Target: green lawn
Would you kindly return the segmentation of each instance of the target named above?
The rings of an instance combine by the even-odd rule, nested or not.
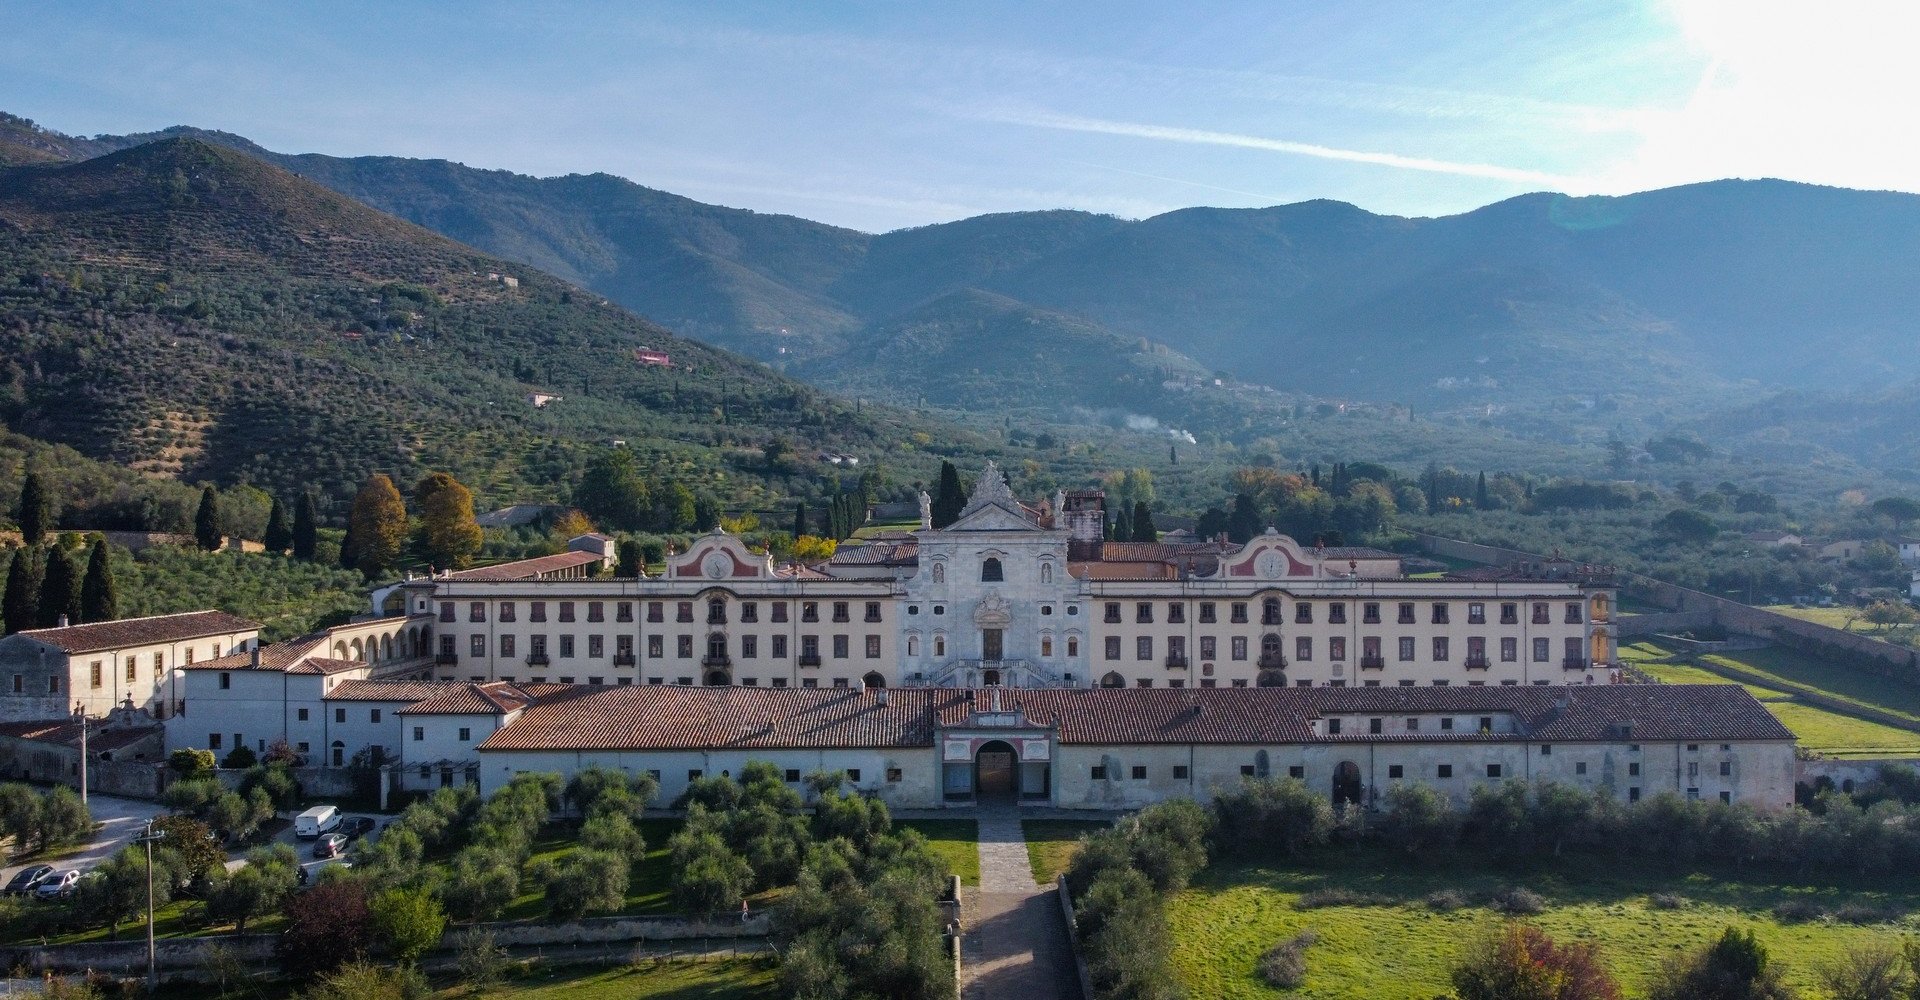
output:
[[[1079,840],[1082,836],[1112,825],[1106,820],[1048,819],[1022,820],[1022,828],[1035,881],[1042,886],[1051,884],[1067,868],[1078,848]]]
[[[959,876],[964,886],[978,886],[979,880],[978,823],[972,819],[921,819],[895,821],[895,827],[915,830],[927,839],[931,850],[949,872]]]
[[[1724,664],[1779,681],[1784,688],[1799,685],[1816,690],[1827,696],[1872,707],[1920,722],[1920,686],[1903,683],[1862,670],[1804,655],[1784,648],[1771,647],[1765,649],[1709,654],[1702,657],[1703,661]]]
[[[1745,682],[1741,684],[1789,728],[1806,748],[1833,757],[1920,756],[1920,733],[1855,717],[1807,703],[1793,692],[1794,685],[1813,688],[1831,697],[1907,716],[1920,709],[1920,689],[1834,665],[1784,649],[1770,648],[1706,655],[1703,662],[1720,664],[1779,681],[1780,687]],[[1622,656],[1656,679],[1673,684],[1723,684],[1735,682],[1700,666],[1651,663],[1649,659],[1672,654],[1655,643],[1637,643],[1622,649]]]
[[[1773,906],[1787,900],[1808,900],[1830,909],[1849,903],[1920,912],[1920,880],[1850,886],[1773,885],[1700,875],[1668,875],[1641,865],[1611,865],[1578,858],[1520,869],[1491,867],[1475,857],[1432,859],[1416,863],[1381,849],[1334,852],[1312,865],[1286,869],[1226,864],[1209,870],[1169,906],[1175,966],[1190,995],[1214,998],[1262,998],[1283,996],[1256,978],[1254,964],[1262,951],[1306,928],[1316,931],[1320,941],[1308,951],[1306,987],[1283,995],[1302,998],[1428,998],[1449,993],[1448,972],[1462,945],[1505,918],[1483,906],[1487,894],[1504,885],[1523,885],[1547,897],[1549,909],[1530,919],[1560,941],[1594,941],[1629,995],[1637,995],[1655,980],[1665,957],[1707,942],[1729,925],[1752,927],[1777,958],[1789,965],[1788,980],[1804,988],[1814,983],[1813,968],[1872,938],[1895,940],[1913,926],[1912,916],[1893,924],[1858,926],[1825,919],[1785,924],[1772,917]],[[1297,909],[1293,903],[1304,893],[1330,887],[1389,896],[1389,905]],[[1448,889],[1465,894],[1474,904],[1450,913],[1437,912],[1423,902],[1429,894]],[[1687,899],[1678,909],[1657,908],[1648,897],[1671,892]]]
[[[645,963],[637,967],[621,966],[610,969],[576,968],[552,969],[512,981],[479,995],[500,1000],[755,1000],[775,997],[773,964],[761,960],[735,959],[715,961],[676,960]],[[474,996],[464,985],[452,985],[436,994],[447,999]]]
[[[1912,625],[1895,625],[1884,628],[1866,621],[1862,616],[1864,609],[1855,607],[1797,607],[1789,605],[1764,606],[1764,610],[1876,638],[1891,638],[1912,634],[1916,627]]]
[[[646,852],[631,874],[626,904],[617,915],[648,915],[674,912],[669,892],[669,859],[666,844],[682,823],[677,819],[644,819],[637,824],[645,840]],[[574,830],[570,827],[554,826],[545,829],[535,843],[528,867],[542,860],[557,860],[573,852],[577,847]],[[502,915],[502,919],[536,919],[546,916],[543,888],[523,879],[520,894]]]

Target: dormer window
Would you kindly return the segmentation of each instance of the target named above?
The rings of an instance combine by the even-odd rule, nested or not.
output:
[[[998,558],[989,557],[982,561],[980,578],[982,582],[1002,582],[1004,579],[1002,563]]]

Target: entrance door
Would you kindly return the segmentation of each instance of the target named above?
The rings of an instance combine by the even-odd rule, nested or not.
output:
[[[1336,767],[1333,783],[1333,801],[1335,805],[1360,802],[1362,794],[1361,772],[1356,762],[1343,761]]]
[[[977,795],[981,797],[1011,797],[1019,791],[1016,756],[1013,747],[1004,741],[996,740],[983,746],[976,756],[976,783]]]
[[[1003,659],[1003,631],[999,629],[982,629],[982,658],[987,661],[999,661]]]

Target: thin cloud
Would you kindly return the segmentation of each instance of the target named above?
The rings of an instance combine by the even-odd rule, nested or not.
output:
[[[984,120],[1069,131],[1130,137],[1190,144],[1243,148],[1394,168],[1569,189],[1585,187],[1579,179],[1543,172],[1489,164],[1469,163],[1340,148],[1236,133],[1042,113],[1000,113],[978,115]]]

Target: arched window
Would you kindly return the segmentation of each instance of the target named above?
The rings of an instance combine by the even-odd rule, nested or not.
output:
[[[723,633],[715,632],[710,634],[707,641],[706,652],[707,659],[712,663],[724,663],[728,656],[728,649],[727,636]]]
[[[908,636],[906,642],[906,656],[913,657],[919,655],[919,640],[917,636]]]
[[[1122,688],[1125,684],[1124,679],[1116,672],[1110,671],[1103,676],[1100,681],[1100,686],[1108,688]]]
[[[380,658],[384,661],[392,659],[392,640],[391,636],[383,636],[381,639],[381,649]]]
[[[727,621],[725,600],[721,598],[711,598],[708,602],[707,624],[723,624]]]
[[[1067,640],[1067,656],[1076,658],[1079,654],[1079,638],[1070,635]]]
[[[941,635],[936,635],[933,639],[933,654],[937,657],[941,657],[946,655],[946,648],[945,637]]]
[[[936,562],[932,567],[931,574],[933,583],[939,584],[945,582],[945,577],[944,564]]]
[[[1281,603],[1278,598],[1268,597],[1263,602],[1262,624],[1272,625],[1281,623]]]
[[[1054,654],[1054,641],[1052,636],[1041,636],[1041,656],[1051,658]]]
[[[870,689],[875,688],[882,688],[886,687],[885,679],[879,672],[869,672],[863,676],[863,686]]]
[[[1268,632],[1261,638],[1260,653],[1260,660],[1263,667],[1278,663],[1282,659],[1281,644],[1281,637],[1276,633]]]
[[[983,560],[980,578],[982,582],[1002,582],[1004,578],[1001,561],[997,558],[990,557]]]
[[[345,765],[344,742],[336,740],[331,745],[331,751],[332,765],[336,767],[341,767]]]
[[[1053,571],[1051,563],[1042,562],[1040,572],[1040,582],[1048,584],[1053,583]]]
[[[363,654],[362,645],[360,639],[355,639],[351,641],[349,659],[356,660],[360,660]]]

